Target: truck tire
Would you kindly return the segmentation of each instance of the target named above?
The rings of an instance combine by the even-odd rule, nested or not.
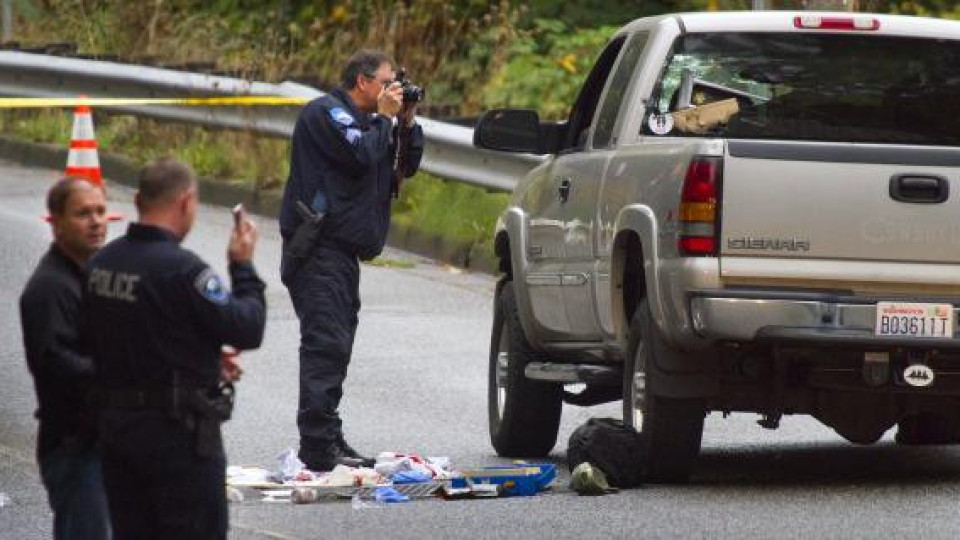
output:
[[[513,284],[509,279],[500,287],[496,299],[489,360],[488,395],[488,412],[491,443],[500,456],[511,457],[540,457],[547,456],[556,443],[562,409],[562,385],[527,379],[523,373],[528,362],[541,359],[541,355],[531,347],[520,324]]]
[[[920,414],[900,420],[895,438],[895,442],[900,445],[909,446],[958,444],[960,440],[960,428],[957,421],[948,418],[926,414]]]
[[[705,404],[701,399],[685,398],[671,398],[658,395],[655,377],[645,376],[655,364],[658,352],[663,350],[664,344],[650,313],[648,302],[645,298],[637,308],[629,328],[627,354],[624,367],[623,414],[625,424],[633,426],[644,435],[647,480],[656,483],[683,483],[687,481],[696,463],[700,448],[705,414]]]

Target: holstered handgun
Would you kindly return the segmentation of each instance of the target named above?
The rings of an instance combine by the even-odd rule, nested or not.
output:
[[[235,389],[231,383],[222,383],[215,388],[207,391],[198,389],[191,393],[190,406],[196,422],[196,451],[198,456],[210,458],[219,456],[222,451],[222,438],[220,426],[231,417],[234,404]]]
[[[281,264],[281,282],[289,285],[303,261],[316,243],[321,231],[324,213],[320,212],[314,213],[306,204],[298,200],[295,204],[297,212],[301,219],[301,223],[294,232],[290,240],[284,243]]]
[[[298,200],[296,203],[296,210],[302,221],[287,244],[287,250],[289,255],[295,259],[299,260],[307,256],[311,249],[315,244],[320,232],[322,223],[324,216],[322,212],[315,213],[303,202]]]
[[[173,383],[170,394],[170,403],[169,412],[172,418],[182,423],[195,437],[195,450],[198,456],[204,458],[215,458],[222,454],[222,438],[220,425],[231,417],[234,404],[235,389],[231,382],[222,382],[214,387],[201,388],[190,385],[183,385],[178,373],[174,372]]]

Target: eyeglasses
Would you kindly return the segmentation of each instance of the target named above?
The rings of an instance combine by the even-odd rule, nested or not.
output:
[[[386,89],[393,81],[393,79],[382,80],[378,80],[376,74],[364,74],[365,77],[374,81],[379,82]]]

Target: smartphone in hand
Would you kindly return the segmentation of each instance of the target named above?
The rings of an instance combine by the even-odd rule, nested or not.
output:
[[[234,226],[239,229],[245,217],[245,210],[242,203],[239,203],[232,208],[232,212],[234,219]]]

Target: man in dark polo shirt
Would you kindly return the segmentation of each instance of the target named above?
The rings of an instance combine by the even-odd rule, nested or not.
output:
[[[40,472],[54,515],[54,539],[101,539],[110,537],[109,518],[96,442],[95,417],[90,397],[94,381],[93,361],[78,344],[80,313],[82,268],[91,255],[103,245],[106,229],[105,196],[102,188],[82,179],[66,178],[57,182],[48,192],[47,203],[54,240],[31,277],[20,298],[21,321],[27,362],[34,379],[38,402],[39,433],[37,451]]]

